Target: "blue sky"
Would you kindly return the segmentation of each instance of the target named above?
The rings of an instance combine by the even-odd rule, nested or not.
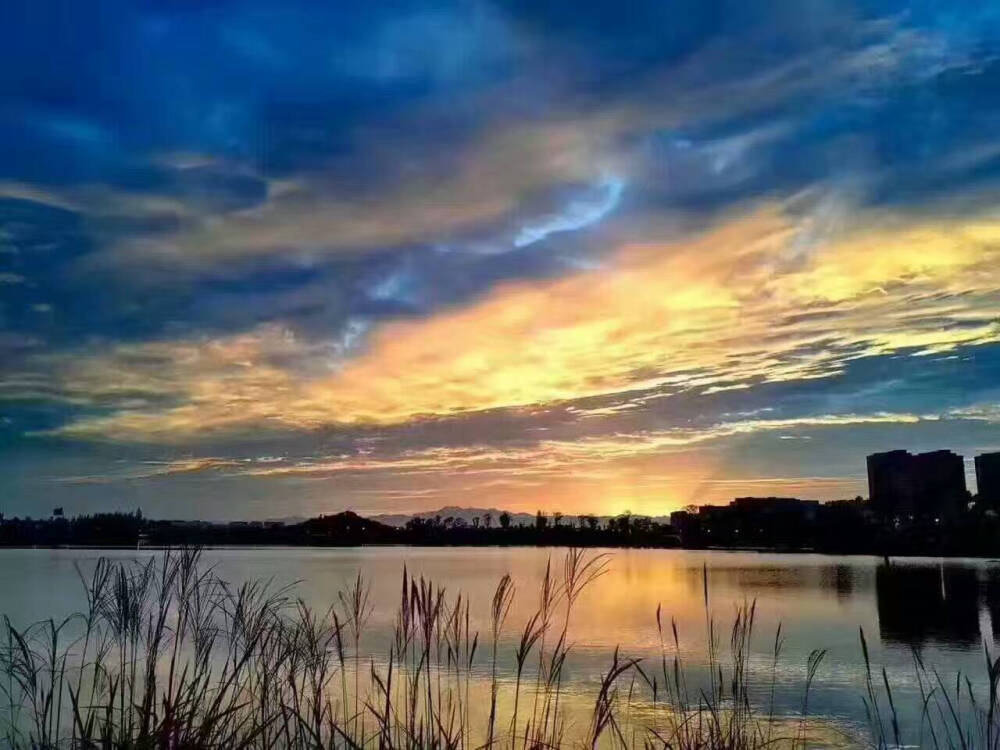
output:
[[[787,494],[826,499],[864,494],[864,454],[878,449],[950,447],[967,455],[1000,448],[1000,138],[1000,10],[992,3],[792,2],[481,3],[147,2],[7,2],[0,14],[0,513],[44,515],[56,504],[74,512],[141,506],[151,516],[217,518],[279,517],[351,508],[373,512],[490,504],[530,510],[667,512],[690,502],[723,502],[738,494]]]

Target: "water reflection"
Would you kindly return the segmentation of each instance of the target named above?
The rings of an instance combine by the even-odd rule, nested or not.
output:
[[[890,565],[879,567],[876,572],[876,588],[879,629],[883,641],[921,648],[930,642],[965,648],[978,648],[982,639],[980,628],[981,592],[986,593],[985,600],[997,601],[989,593],[989,587],[981,589],[976,569],[952,565]]]
[[[983,560],[897,560],[888,569],[880,558],[859,556],[783,555],[765,553],[635,549],[610,551],[610,570],[580,597],[569,631],[575,648],[566,663],[565,691],[579,701],[586,722],[594,691],[618,646],[622,654],[655,665],[661,656],[655,613],[661,605],[664,623],[677,624],[682,661],[699,676],[707,667],[706,576],[710,612],[721,634],[730,626],[736,605],[755,600],[757,607],[749,671],[758,684],[770,685],[775,632],[780,622],[783,642],[781,663],[777,667],[775,704],[780,712],[791,716],[801,709],[806,660],[813,649],[825,649],[828,655],[813,685],[809,710],[855,730],[867,721],[860,700],[866,674],[857,631],[864,628],[874,664],[886,666],[902,721],[919,727],[922,697],[913,676],[912,648],[920,648],[922,657],[950,683],[959,671],[971,677],[975,689],[983,687],[982,637],[993,651],[994,629],[1000,634],[1000,564]],[[499,652],[500,679],[512,680],[518,635],[538,606],[538,592],[549,558],[560,571],[564,550],[529,548],[382,548],[350,549],[207,549],[204,562],[233,585],[248,579],[272,580],[276,587],[296,581],[295,596],[323,612],[360,571],[372,585],[372,614],[362,647],[375,658],[387,652],[392,637],[403,569],[447,587],[449,598],[462,592],[469,597],[472,630],[487,633],[491,601],[497,581],[508,571],[516,583],[516,595]],[[85,606],[76,569],[91,570],[99,556],[150,557],[155,551],[0,550],[0,614],[9,614],[21,625],[53,615],[58,619]],[[724,636],[719,640],[722,653],[729,647]]]
[[[850,599],[855,591],[855,569],[845,565],[837,565],[834,569],[834,587],[838,599],[846,601]]]
[[[992,567],[987,570],[984,583],[986,606],[991,622],[991,629],[994,639],[1000,638],[1000,568],[996,567]]]

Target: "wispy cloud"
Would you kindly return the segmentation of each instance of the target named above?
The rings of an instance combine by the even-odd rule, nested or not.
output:
[[[682,427],[568,440],[541,440],[513,445],[478,444],[455,446],[440,446],[394,452],[344,452],[327,457],[258,459],[190,458],[154,463],[137,471],[131,470],[115,475],[74,477],[66,480],[75,483],[126,481],[157,478],[179,474],[211,472],[229,476],[243,476],[259,478],[328,477],[344,474],[361,475],[371,473],[398,475],[424,474],[473,476],[480,475],[508,475],[519,478],[532,475],[557,476],[572,466],[575,470],[590,465],[615,464],[620,461],[680,451],[702,444],[761,433],[846,428],[868,425],[908,425],[937,420],[938,416],[895,413],[820,415],[783,419],[754,419],[720,422],[700,428]]]
[[[603,119],[572,118],[564,122],[499,123],[459,148],[445,169],[434,159],[414,159],[389,139],[381,141],[371,138],[358,144],[385,174],[379,185],[366,191],[345,190],[339,175],[342,168],[334,162],[283,180],[271,180],[268,197],[261,205],[224,215],[193,217],[174,232],[153,238],[123,239],[110,248],[108,261],[131,267],[140,258],[192,269],[211,267],[242,260],[265,258],[294,251],[304,255],[355,255],[418,242],[433,244],[513,217],[513,213],[539,192],[564,185],[595,182],[623,163],[614,140]],[[602,183],[605,193],[597,203],[573,202],[562,215],[521,231],[521,244],[537,240],[550,232],[580,228],[599,219],[613,207],[622,188],[619,178]]]
[[[560,280],[511,284],[467,306],[419,321],[389,323],[376,328],[356,357],[340,358],[331,343],[304,340],[275,326],[228,338],[130,345],[60,363],[58,381],[69,394],[87,393],[110,408],[109,414],[80,419],[58,430],[68,436],[163,442],[265,427],[296,430],[355,424],[393,424],[495,409],[532,408],[596,396],[652,389],[665,393],[704,392],[770,382],[827,378],[840,372],[850,360],[892,353],[938,353],[999,340],[1000,226],[987,217],[959,219],[883,218],[875,225],[801,247],[804,224],[773,208],[730,221],[710,232],[673,244],[642,243],[621,247],[609,268],[579,273]],[[325,362],[325,374],[316,374],[315,362]],[[143,409],[134,399],[160,404]]]
[[[138,481],[210,472],[219,469],[238,467],[242,461],[222,458],[204,457],[206,458],[187,458],[168,461],[146,462],[139,468],[130,467],[118,473],[70,476],[58,477],[57,482],[73,485],[104,484],[119,482]]]
[[[570,201],[561,213],[549,215],[528,223],[519,230],[514,241],[515,247],[524,247],[542,240],[554,233],[581,229],[599,221],[616,207],[625,188],[625,182],[619,178],[613,177],[605,180],[599,185],[599,194],[594,198],[588,199],[578,198]]]

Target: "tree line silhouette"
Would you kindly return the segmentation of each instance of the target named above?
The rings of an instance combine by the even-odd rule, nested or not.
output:
[[[993,509],[972,503],[964,512],[947,518],[888,518],[873,512],[869,503],[861,498],[821,504],[764,497],[760,502],[691,508],[672,514],[671,523],[627,512],[609,518],[586,514],[569,518],[558,512],[549,514],[539,511],[530,523],[507,512],[485,513],[468,519],[458,516],[413,517],[402,527],[391,526],[347,511],[293,523],[251,521],[222,523],[147,519],[140,511],[90,514],[69,518],[60,514],[43,519],[0,517],[0,546],[89,546],[110,547],[212,545],[354,546],[378,544],[488,546],[496,545],[756,549],[890,555],[1000,555],[1000,516]]]

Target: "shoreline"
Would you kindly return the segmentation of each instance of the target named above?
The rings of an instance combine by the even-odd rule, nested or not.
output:
[[[889,561],[896,559],[922,559],[1000,561],[1000,555],[940,552],[902,553],[886,554],[871,552],[825,550],[809,548],[795,549],[754,546],[728,547],[713,546],[709,547],[701,546],[696,547],[641,545],[579,545],[557,544],[424,544],[402,543],[318,544],[197,544],[193,543],[173,545],[151,544],[139,546],[110,544],[106,545],[71,544],[49,545],[0,545],[0,553],[7,550],[73,550],[157,552],[187,548],[210,550],[341,549],[407,548],[418,549],[499,549],[514,548],[529,549],[544,548],[565,550],[575,548],[595,550],[664,550],[692,552],[753,553],[764,555],[790,555],[834,557],[869,557]]]

